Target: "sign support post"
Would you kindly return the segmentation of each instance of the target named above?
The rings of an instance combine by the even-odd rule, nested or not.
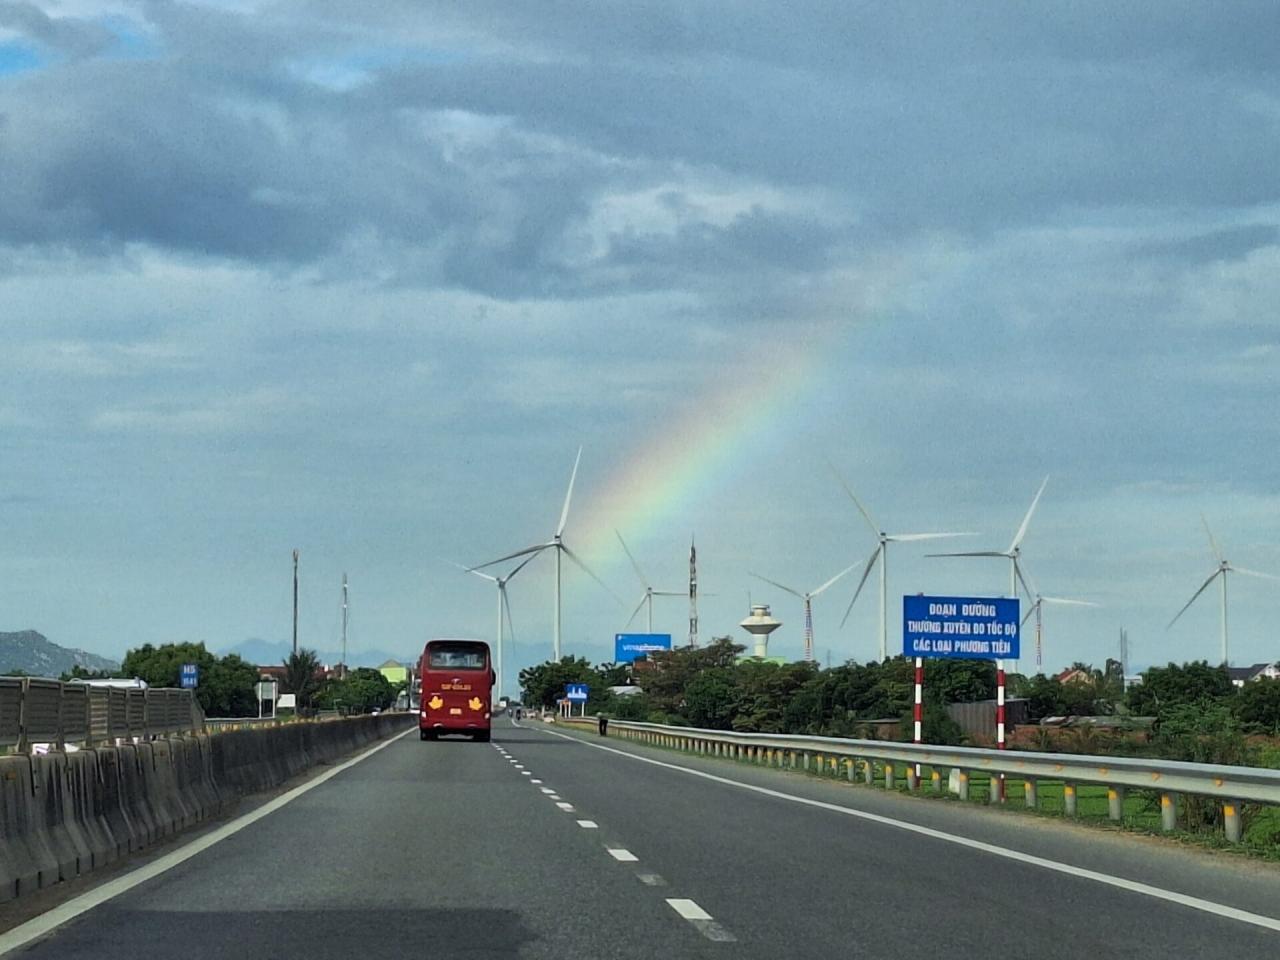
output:
[[[1004,659],[997,659],[995,663],[997,676],[997,697],[996,714],[997,736],[997,749],[1006,750],[1005,683]],[[1005,778],[1003,772],[992,784],[993,791],[997,791],[997,801],[1003,803],[1005,800]]]

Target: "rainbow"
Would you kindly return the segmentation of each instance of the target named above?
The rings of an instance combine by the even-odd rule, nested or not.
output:
[[[756,344],[734,364],[716,364],[715,371],[729,383],[708,390],[686,404],[684,419],[673,428],[664,426],[636,445],[634,456],[613,468],[601,489],[588,500],[579,529],[585,553],[597,555],[615,553],[621,557],[613,531],[618,528],[626,538],[640,540],[707,493],[784,423],[815,385],[826,381],[822,367],[832,364],[839,351],[835,341],[850,331],[854,324],[820,327],[808,336],[798,335],[791,345],[762,352]]]

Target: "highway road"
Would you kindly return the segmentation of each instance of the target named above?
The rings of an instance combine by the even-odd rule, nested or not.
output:
[[[151,862],[152,875],[121,874],[45,916],[50,931],[8,955],[54,960],[154,957],[212,958],[493,957],[566,958],[913,956],[925,954],[1151,958],[1269,956],[1280,952],[1280,869],[1135,838],[955,804],[932,802],[704,758],[693,758],[540,724],[500,722],[491,744],[399,737],[326,778]],[[0,955],[31,929],[20,926],[0,935]]]

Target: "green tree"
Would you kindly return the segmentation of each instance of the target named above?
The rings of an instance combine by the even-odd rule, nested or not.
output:
[[[1280,735],[1280,679],[1263,678],[1247,682],[1236,697],[1235,704],[1240,721],[1251,729],[1258,732]]]
[[[1212,704],[1230,700],[1236,693],[1225,667],[1211,666],[1204,660],[1180,665],[1172,663],[1163,668],[1153,667],[1144,672],[1142,682],[1130,688],[1127,695],[1127,704],[1131,714],[1162,717],[1171,710],[1184,706]]]
[[[197,665],[199,673],[195,695],[206,715],[216,717],[252,716],[257,714],[256,685],[259,678],[257,668],[233,654],[220,658],[208,651],[203,643],[188,643],[155,645],[147,644],[126,653],[119,675],[140,678],[152,687],[178,687],[181,666],[189,663]]]
[[[318,657],[314,649],[300,648],[283,661],[285,670],[281,685],[284,692],[294,694],[298,712],[303,714],[312,707],[314,698],[320,687],[322,668]]]
[[[559,662],[549,661],[523,669],[518,673],[522,692],[522,701],[525,705],[550,709],[564,696],[566,686],[571,683],[587,683],[589,696],[594,701],[603,698],[604,691],[600,677],[595,668],[583,657],[565,656]]]
[[[109,679],[120,675],[120,671],[104,670],[90,670],[80,664],[74,664],[71,670],[62,673],[59,679],[63,682],[78,680],[86,680]]]
[[[380,671],[370,668],[358,668],[353,670],[344,679],[332,678],[322,683],[316,695],[315,702],[322,709],[339,709],[346,713],[367,713],[374,709],[386,709],[395,701],[397,686],[390,683]]]
[[[685,690],[685,715],[693,726],[715,729],[731,729],[738,703],[738,690],[735,681],[735,670],[730,667],[716,667],[699,672],[690,679]]]

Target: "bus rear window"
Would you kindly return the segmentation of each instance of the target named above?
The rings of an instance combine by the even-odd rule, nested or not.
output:
[[[486,657],[487,650],[483,647],[471,644],[441,644],[430,647],[428,652],[429,666],[432,669],[480,670],[487,666]]]

